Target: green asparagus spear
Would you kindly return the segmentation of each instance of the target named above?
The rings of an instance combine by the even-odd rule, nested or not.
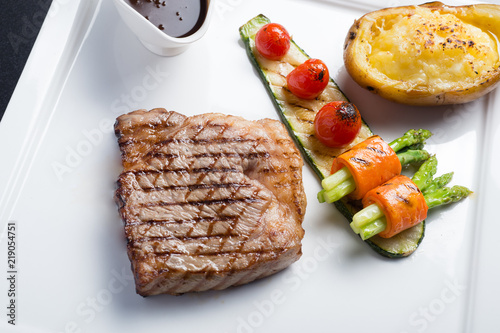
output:
[[[408,131],[401,137],[393,141],[388,145],[396,152],[397,152],[405,148],[415,148],[412,146],[423,144],[433,134],[429,131],[424,129],[414,130],[416,129],[412,129]]]
[[[423,163],[417,171],[412,178],[412,180],[422,192],[429,186],[432,181],[433,177],[437,171],[437,159],[434,154],[428,160]]]
[[[442,175],[433,179],[433,180],[429,182],[428,186],[422,192],[425,194],[429,192],[432,192],[445,186],[451,181],[454,173],[450,172]]]
[[[416,150],[410,149],[403,152],[397,154],[398,158],[400,162],[403,167],[412,164],[417,163],[428,160],[430,158],[430,154],[425,150]]]
[[[425,194],[424,197],[429,209],[438,206],[452,203],[460,200],[469,196],[472,192],[467,188],[463,186],[456,185],[452,187],[446,187],[440,188],[436,190]]]

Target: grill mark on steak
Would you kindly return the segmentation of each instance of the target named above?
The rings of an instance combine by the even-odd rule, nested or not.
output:
[[[194,172],[190,173],[184,169],[181,171],[168,173],[167,171],[163,172],[159,170],[151,170],[130,172],[141,187],[141,188],[156,187],[182,184],[189,185],[193,185],[198,184],[198,174],[194,179]],[[244,174],[237,172],[232,172],[228,174],[229,170],[214,170],[205,176],[203,184],[232,183],[243,183],[244,179]]]
[[[181,221],[177,223],[158,223],[146,224],[128,225],[126,228],[126,233],[137,235],[134,239],[152,237],[160,238],[164,237],[169,238],[198,237],[225,236],[242,236],[237,232],[233,230],[237,219],[237,216],[230,219],[216,219],[201,221]],[[187,232],[193,228],[193,232],[190,234]]]
[[[182,206],[189,205],[194,206],[211,205],[232,204],[238,202],[250,203],[263,202],[263,199],[253,198],[246,198],[236,199],[226,198],[228,199],[214,200],[191,201],[183,202],[171,202],[151,203],[147,203],[130,207],[134,208],[138,207],[143,208],[159,207],[164,206],[176,206],[174,205]]]
[[[127,147],[139,143],[147,144],[152,143],[163,145],[170,144],[182,144],[205,145],[221,145],[237,143],[253,143],[257,142],[264,143],[268,143],[268,140],[261,140],[230,138],[224,138],[208,140],[209,139],[197,139],[199,140],[191,139],[170,139],[157,143],[154,142],[154,140],[138,140],[134,138],[127,138],[119,142],[120,148],[127,149]]]
[[[238,216],[234,216],[228,215],[227,216],[207,217],[200,217],[188,220],[150,220],[140,221],[128,223],[128,225],[132,226],[148,224],[177,224],[186,222],[187,223],[194,223],[206,221],[217,222],[221,222],[235,219]]]
[[[238,253],[238,255],[248,255],[255,254],[259,255],[260,254],[271,253],[283,251],[287,248],[274,248],[276,249],[269,250],[251,251]],[[211,254],[197,254],[194,256],[201,256],[199,257],[208,256],[213,256],[217,257],[222,256],[235,257],[236,259],[235,252],[233,251],[228,251],[226,252],[219,253],[221,252],[219,252]],[[173,255],[186,255],[186,253],[176,253],[170,252],[168,253],[155,253],[156,256],[161,257],[167,257]],[[224,272],[224,269],[220,270]],[[191,255],[193,254],[188,254]]]
[[[231,143],[255,143],[259,142],[268,144],[269,140],[262,139],[258,140],[253,139],[231,138],[227,138],[205,139],[194,139],[187,138],[183,139],[169,139],[159,142],[159,145],[172,144],[170,143],[178,144],[178,143],[198,145],[205,145],[209,144],[212,145],[216,144],[217,145],[221,145]]]
[[[187,190],[192,191],[198,189],[209,189],[228,188],[249,187],[249,184],[229,183],[220,183],[218,184],[204,184],[182,185],[163,186],[147,187],[140,187],[146,192],[160,191],[167,190]]]
[[[206,168],[188,169],[184,168],[182,169],[170,170],[170,169],[148,170],[141,170],[131,171],[132,173],[137,174],[150,174],[173,173],[197,173],[197,174],[201,173],[205,174],[206,173],[220,172],[229,173],[234,173],[241,172],[241,170],[234,168]]]
[[[169,240],[178,240],[182,241],[191,240],[200,240],[217,239],[221,239],[229,237],[239,237],[239,235],[233,235],[223,234],[221,235],[207,235],[191,236],[185,235],[187,236],[147,236],[140,238],[135,239],[134,242],[138,242],[139,243],[156,241]]]
[[[206,255],[215,255],[221,253],[235,253],[235,247],[229,247],[225,249],[219,245],[229,240],[236,242],[241,242],[241,236],[228,236],[223,235],[219,236],[191,237],[186,236],[181,238],[175,237],[169,237],[153,239],[137,239],[129,245],[142,251],[147,255],[183,254],[195,255],[199,256]],[[238,253],[251,253],[261,251],[258,247],[256,250],[238,251]],[[199,242],[204,244],[202,248],[197,248]]]
[[[192,155],[178,154],[168,154],[161,152],[157,152],[151,155],[154,158],[161,158],[166,159],[183,158],[188,159],[195,158],[193,159],[204,158],[209,158],[232,157],[238,157],[244,159],[266,158],[270,156],[268,152],[247,153],[248,154],[230,152],[216,153],[201,153]],[[286,157],[286,154],[283,155]]]
[[[234,253],[236,251],[230,250],[228,251],[218,251],[203,253],[194,253],[196,254],[189,253],[190,256],[204,257],[205,256],[229,256],[235,260]],[[260,255],[265,253],[280,252],[285,250],[285,248],[275,248],[271,250],[242,251],[238,254],[247,255]],[[169,251],[167,252],[153,252],[154,255],[160,257],[165,257],[173,255],[186,255],[186,252],[179,252]],[[251,266],[259,258],[253,258],[249,266]],[[227,265],[225,269],[221,271],[228,270],[229,270]]]

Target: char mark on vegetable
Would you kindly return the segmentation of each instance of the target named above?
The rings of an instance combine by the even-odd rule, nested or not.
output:
[[[370,162],[361,158],[356,157],[352,157],[351,159],[350,157],[350,160],[356,163],[362,164],[367,166],[371,164]]]
[[[380,155],[385,155],[383,156],[387,155],[385,151],[375,148],[376,147],[367,146],[366,149],[370,150]]]

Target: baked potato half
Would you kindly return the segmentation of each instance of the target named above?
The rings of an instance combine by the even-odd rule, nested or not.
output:
[[[416,6],[405,6],[388,8],[368,13],[354,22],[346,37],[344,48],[344,61],[347,71],[359,85],[387,99],[401,103],[413,105],[436,105],[465,103],[476,99],[492,90],[500,79],[500,62],[497,41],[500,34],[500,5],[484,4],[464,6],[447,6],[440,2],[432,2]]]

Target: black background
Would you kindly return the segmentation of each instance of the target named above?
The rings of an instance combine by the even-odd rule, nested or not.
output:
[[[2,1],[0,16],[0,120],[3,115],[18,81],[48,10],[51,4],[52,0],[31,0],[11,1]]]

